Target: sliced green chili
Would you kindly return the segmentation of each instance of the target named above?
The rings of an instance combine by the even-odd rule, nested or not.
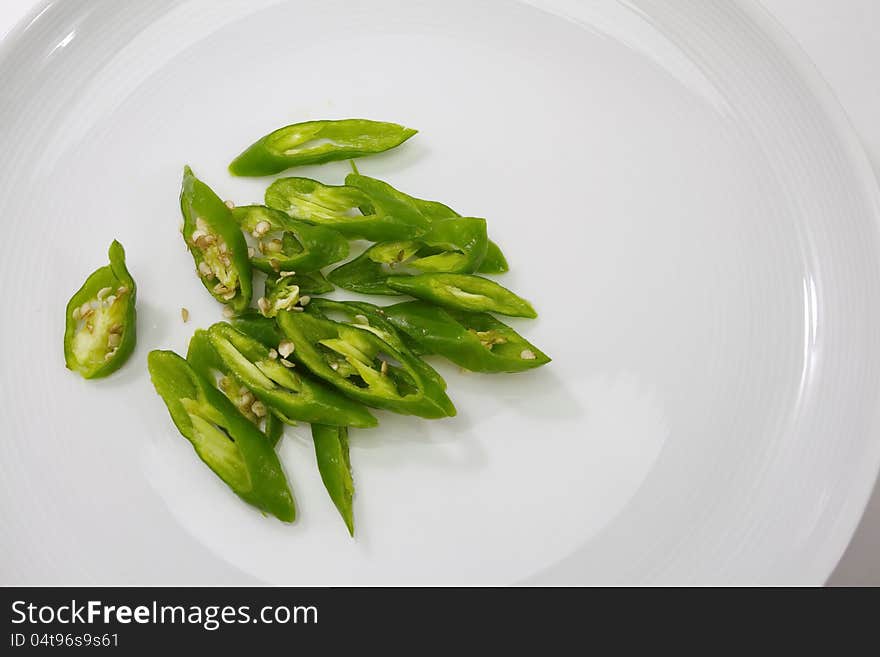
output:
[[[67,304],[64,341],[65,366],[87,379],[105,377],[120,368],[130,356],[134,349],[136,341],[136,285],[126,266],[124,249],[120,243],[114,240],[108,250],[109,265],[100,268],[91,274]]]
[[[478,273],[489,274],[499,274],[509,271],[509,266],[506,258],[497,243],[489,239],[485,256],[477,271]]]
[[[348,241],[339,233],[329,228],[291,219],[286,213],[264,206],[252,205],[237,207],[232,211],[233,217],[242,228],[258,240],[257,247],[251,259],[253,266],[267,273],[283,271],[314,271],[347,257],[349,249]]]
[[[251,266],[245,240],[227,205],[204,183],[195,177],[188,165],[184,170],[180,204],[184,220],[183,236],[192,255],[201,281],[214,298],[230,307],[235,312],[241,312],[249,306],[252,293]]]
[[[505,315],[532,318],[537,317],[537,313],[529,302],[491,280],[474,275],[462,274],[431,273],[412,276],[391,276],[386,279],[387,286],[402,293],[447,307],[474,312],[494,312]]]
[[[306,309],[308,313],[321,318],[345,324],[371,332],[393,347],[402,351],[410,349],[395,327],[384,315],[384,309],[369,303],[354,301],[339,301],[328,299],[320,298],[312,300]]]
[[[347,427],[312,424],[311,428],[318,468],[323,482],[333,502],[343,519],[350,535],[354,535],[353,508],[354,486],[350,461]]]
[[[210,341],[207,330],[198,329],[190,340],[186,359],[193,369],[209,383],[216,382],[216,386],[239,411],[245,417],[261,430],[273,446],[277,443],[283,431],[283,425],[273,413],[267,413],[264,405],[256,399],[251,391],[237,381],[230,369],[219,356]]]
[[[295,518],[295,507],[284,472],[272,446],[263,434],[247,419],[239,413],[228,399],[210,383],[201,377],[186,360],[173,352],[155,350],[148,355],[148,366],[153,384],[167,406],[173,421],[182,435],[189,440],[201,460],[237,494],[245,501],[285,522],[292,522]]]
[[[265,295],[256,302],[261,316],[268,318],[274,318],[279,311],[291,309],[300,309],[310,301],[312,294],[321,294],[334,290],[333,286],[326,280],[320,272],[301,274],[293,272],[282,272],[278,275],[267,277],[265,284]]]
[[[352,301],[337,301],[326,299],[314,299],[307,307],[306,311],[316,316],[346,324],[372,333],[397,350],[412,357],[411,362],[423,374],[445,390],[447,384],[438,373],[427,363],[419,358],[415,357],[417,353],[424,353],[417,342],[410,341],[406,333],[398,332],[394,324],[386,318],[384,309],[369,303]]]
[[[294,276],[282,275],[276,278],[267,279],[264,297],[258,300],[257,305],[261,314],[268,318],[274,318],[278,312],[295,308],[301,299],[301,289],[294,281]]]
[[[294,219],[332,228],[350,238],[360,238],[377,241],[410,239],[423,233],[427,226],[427,221],[412,205],[393,195],[381,193],[381,189],[371,189],[372,195],[357,187],[346,185],[327,185],[308,178],[289,177],[275,180],[265,191],[266,205],[286,213]]]
[[[365,294],[378,294],[396,296],[402,294],[385,284],[388,276],[394,274],[396,268],[413,258],[422,246],[418,241],[399,241],[397,242],[380,242],[370,247],[359,256],[328,273],[327,278],[333,284],[344,289]]]
[[[398,199],[407,201],[411,204],[427,219],[431,221],[461,217],[459,213],[441,202],[417,198],[395,189]],[[489,239],[485,256],[476,270],[478,273],[493,274],[504,273],[509,270],[509,265],[499,246]]]
[[[488,243],[486,232],[486,223],[484,219],[468,217],[434,220],[424,235],[417,240],[424,245],[406,264],[420,272],[472,273],[477,270],[486,255]]]
[[[299,288],[300,295],[317,295],[326,294],[333,291],[334,287],[320,271],[308,272],[296,271],[292,273],[286,270],[284,277],[279,274],[271,274],[267,277],[266,284],[266,296],[268,297],[279,281],[283,281],[283,286],[287,287],[295,285]]]
[[[231,320],[232,325],[237,329],[246,335],[258,341],[268,348],[273,348],[285,339],[283,334],[274,319],[269,318],[253,310],[250,310],[236,317]]]
[[[414,135],[417,131],[397,124],[360,119],[310,121],[285,126],[270,133],[258,140],[233,160],[229,167],[230,173],[240,176],[264,176],[278,173],[292,167],[360,157],[389,150],[399,145]]]
[[[334,390],[296,371],[292,360],[288,360],[291,351],[300,346],[293,342],[283,339],[274,350],[225,323],[216,323],[208,331],[210,342],[225,365],[240,384],[250,389],[260,402],[277,414],[286,423],[303,422],[344,426],[369,427],[376,426],[377,421],[364,406],[339,394]]]
[[[360,293],[393,295],[400,294],[384,283],[389,275],[414,273],[439,272],[472,273],[477,268],[485,256],[487,245],[485,220],[476,218],[440,219],[431,223],[424,235],[416,240],[397,242],[381,242],[371,247],[355,259],[338,267],[328,275],[328,279],[337,286]]]
[[[477,313],[442,309],[421,301],[411,301],[382,308],[388,321],[421,347],[422,352],[441,355],[467,370],[479,372],[517,372],[535,368],[550,362],[550,358],[508,326],[486,313]]]
[[[393,347],[373,333],[341,323],[319,318],[307,313],[286,311],[278,314],[276,321],[285,335],[296,347],[292,355],[297,362],[347,395],[368,405],[427,418],[436,418],[454,415],[455,409],[442,387],[433,379],[427,376],[419,365],[415,363],[416,357]]]

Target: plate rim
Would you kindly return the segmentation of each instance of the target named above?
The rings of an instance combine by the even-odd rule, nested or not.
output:
[[[759,0],[735,0],[779,49],[780,53],[792,64],[832,125],[835,135],[840,141],[855,172],[856,181],[870,204],[875,226],[880,227],[880,172],[874,170],[865,144],[859,136],[854,124],[834,89],[802,45],[777,17]],[[870,471],[874,476],[864,478],[863,482],[853,482],[848,495],[853,501],[855,512],[839,519],[845,527],[846,540],[834,550],[835,557],[832,562],[817,564],[821,571],[823,584],[827,583],[849,546],[866,512],[875,488],[880,480],[880,435],[864,436],[867,443],[873,445]]]

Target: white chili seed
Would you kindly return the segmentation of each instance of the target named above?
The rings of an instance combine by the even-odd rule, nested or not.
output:
[[[112,287],[104,287],[97,292],[97,299],[102,300],[109,295],[112,291]]]
[[[530,349],[526,349],[522,351],[520,355],[521,359],[529,360],[533,360],[537,358],[533,351],[529,350]]]
[[[234,209],[235,207],[235,203],[231,200],[227,200],[226,199],[225,204],[229,209]]]
[[[301,306],[305,306],[308,305],[311,300],[311,297],[307,295],[300,297],[299,302]]]
[[[281,271],[278,275],[282,278],[293,276],[294,276],[296,272],[294,271]]]
[[[214,277],[214,274],[209,264],[205,261],[201,261],[198,266],[198,271],[201,276],[210,279]]]
[[[266,234],[271,230],[271,226],[268,222],[264,220],[257,223],[255,227],[253,232],[256,237],[260,237]]]
[[[294,343],[288,340],[283,340],[278,346],[277,350],[279,354],[282,358],[286,358],[294,351],[295,347]]]
[[[121,342],[121,335],[116,333],[111,333],[108,337],[108,341],[107,343],[109,347],[114,348],[119,346]]]
[[[117,288],[117,296],[122,296],[127,293],[129,292],[129,288],[126,286],[121,286]]]
[[[209,229],[207,224],[201,217],[197,217],[195,221],[197,230],[207,233]]]
[[[295,364],[285,359],[281,359],[280,361],[282,365],[288,368],[294,368]]]
[[[388,365],[387,361],[382,361],[381,367],[380,370],[382,375],[387,375],[388,369]]]
[[[200,237],[196,242],[196,246],[204,250],[216,243],[216,238],[212,235],[207,234]]]
[[[258,308],[263,315],[267,315],[270,306],[269,301],[264,297],[262,297],[257,300],[257,304]]]
[[[199,240],[203,239],[207,234],[204,230],[194,230],[191,235],[190,238],[193,243],[198,244]]]
[[[267,408],[263,403],[259,401],[255,401],[251,406],[251,411],[258,417],[265,417],[267,413]]]
[[[111,295],[107,297],[106,296],[105,302],[108,306],[112,306],[115,302],[117,298],[115,295]]]
[[[76,321],[78,321],[81,317],[81,309],[80,307],[76,307],[72,312],[72,318]]]
[[[223,316],[227,318],[232,318],[235,314],[233,309],[229,306],[225,306],[222,312]]]
[[[253,258],[254,257],[256,252],[254,248],[254,247],[249,246],[247,250],[247,251],[249,258]]]
[[[231,290],[227,293],[221,296],[221,298],[225,301],[229,301],[235,297],[237,293],[236,290]]]
[[[278,355],[277,351],[274,349],[270,349],[268,354],[270,359],[277,359]]]

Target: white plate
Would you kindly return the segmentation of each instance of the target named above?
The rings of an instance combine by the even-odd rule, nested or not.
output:
[[[0,45],[0,212],[5,230],[0,259],[4,320],[0,326],[2,456],[0,460],[0,583],[502,584],[507,583],[823,583],[847,544],[878,471],[880,255],[877,184],[838,106],[795,46],[753,2],[721,0],[363,2],[335,0],[96,0],[89,3],[50,3]],[[438,362],[460,412],[455,419],[430,422],[381,414],[381,429],[353,434],[357,538],[351,541],[319,481],[306,427],[289,430],[280,450],[301,514],[294,527],[280,524],[244,505],[200,463],[173,427],[146,374],[145,355],[155,347],[184,351],[191,331],[220,319],[219,309],[200,287],[178,233],[177,192],[184,162],[224,196],[246,202],[260,199],[266,180],[232,179],[224,167],[253,138],[290,121],[350,116],[396,121],[419,128],[420,134],[396,152],[361,160],[361,171],[487,219],[514,267],[501,281],[535,302],[542,318],[514,324],[555,358],[551,365],[533,373],[504,376],[465,374]],[[86,382],[64,369],[61,351],[64,303],[91,270],[103,264],[112,238],[122,240],[139,287],[139,345],[128,366],[106,381]],[[338,183],[346,164],[305,169],[303,173]],[[181,306],[191,309],[190,324],[180,322]]]

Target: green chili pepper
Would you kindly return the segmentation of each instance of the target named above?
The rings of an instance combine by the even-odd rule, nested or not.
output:
[[[266,417],[262,431],[268,440],[270,445],[275,446],[277,445],[283,435],[284,427],[284,423],[274,412],[270,412]]]
[[[339,301],[322,298],[312,300],[306,308],[306,312],[320,318],[342,323],[371,332],[382,340],[398,350],[407,351],[409,348],[395,327],[384,315],[384,309],[369,303],[354,301]]]
[[[399,194],[407,199],[420,211],[422,215],[432,221],[435,220],[453,218],[462,216],[460,214],[448,206],[440,202],[436,201],[421,199],[412,196],[398,190]]]
[[[373,245],[356,258],[329,272],[327,278],[333,284],[344,289],[365,294],[378,294],[396,296],[402,294],[387,285],[385,280],[394,273],[395,268],[410,260],[423,246],[417,241],[399,241],[397,242],[383,242]]]
[[[384,283],[388,275],[431,272],[471,273],[476,269],[486,253],[487,244],[485,220],[474,218],[441,219],[432,223],[424,235],[417,240],[378,243],[368,249],[358,257],[330,272],[328,279],[334,284],[345,289],[366,294],[396,295],[400,294]]]
[[[206,184],[196,178],[189,166],[184,169],[183,182],[180,201],[184,221],[183,236],[194,259],[200,279],[215,299],[230,306],[236,312],[242,312],[250,303],[252,292],[251,267],[245,240],[228,207]]]
[[[208,331],[209,340],[224,364],[240,383],[251,390],[260,402],[277,414],[286,423],[292,424],[296,421],[343,426],[369,427],[376,426],[377,421],[364,406],[341,395],[335,391],[295,371],[286,348],[293,349],[300,346],[282,340],[274,354],[262,343],[248,336],[225,323],[216,323]]]
[[[489,274],[506,273],[509,269],[509,265],[499,246],[493,240],[488,240],[485,256],[475,272]],[[412,202],[422,215],[432,221],[460,217],[461,215],[445,204],[435,201],[420,199],[401,193]]]
[[[354,485],[351,470],[347,427],[312,424],[311,428],[318,468],[323,482],[334,504],[342,517],[352,537],[354,533],[352,497],[354,493]]]
[[[451,219],[462,216],[447,205],[438,201],[430,201],[406,194],[386,183],[376,179],[360,175],[352,161],[353,173],[346,177],[345,181],[347,185],[354,185],[374,195],[379,192],[387,198],[392,198],[399,203],[404,203],[415,209],[427,220],[431,222],[443,219]],[[500,247],[493,241],[489,240],[486,250],[485,256],[476,271],[482,274],[502,274],[510,269]],[[412,239],[408,237],[397,237],[391,239]],[[376,241],[382,241],[381,238],[372,238]]]
[[[241,176],[264,176],[278,173],[292,167],[354,158],[386,151],[400,145],[418,131],[396,124],[360,119],[346,119],[302,122],[278,129],[261,138],[233,160],[229,167],[231,174]]]
[[[372,196],[356,187],[345,185],[326,185],[308,178],[290,177],[279,179],[272,183],[265,192],[266,205],[286,213],[294,219],[335,229],[347,237],[381,241],[410,239],[423,233],[427,226],[427,220],[411,205],[393,195],[377,193],[374,188]]]
[[[277,324],[274,320],[252,310],[250,310],[232,319],[231,324],[237,329],[249,337],[258,341],[268,348],[274,348],[285,338]]]
[[[276,445],[283,432],[283,425],[273,413],[263,413],[259,405],[254,409],[255,397],[249,389],[238,382],[229,368],[219,356],[210,341],[207,330],[198,329],[193,335],[189,344],[186,359],[196,372],[208,382],[217,381],[217,387],[238,410],[245,417],[262,430],[272,446]]]
[[[407,239],[421,235],[428,227],[431,220],[423,215],[406,194],[400,192],[389,184],[381,180],[354,172],[347,175],[345,179],[345,184],[350,187],[354,187],[364,193],[369,200],[369,206],[360,208],[362,212],[367,209],[379,207],[384,215],[393,219],[416,228],[410,237],[396,237],[384,239]]]
[[[307,307],[306,311],[316,316],[346,324],[372,333],[398,351],[412,356],[412,364],[423,374],[445,390],[447,384],[438,373],[426,362],[415,356],[419,347],[418,343],[410,341],[406,333],[399,333],[394,324],[386,318],[384,309],[369,303],[352,301],[337,301],[326,299],[315,299]]]
[[[278,314],[276,321],[286,337],[296,345],[292,356],[311,372],[351,397],[371,406],[427,418],[436,418],[455,415],[455,409],[442,387],[433,379],[425,375],[415,356],[395,348],[371,332],[301,312],[286,311]]]
[[[299,288],[300,295],[317,295],[326,294],[333,291],[334,287],[325,277],[320,271],[308,272],[303,272],[297,271],[293,273],[285,272],[285,277],[278,274],[270,274],[266,280],[266,295],[268,298],[280,281],[283,287],[289,287],[295,285]]]
[[[347,257],[349,249],[348,241],[339,233],[327,227],[314,225],[292,219],[286,213],[265,206],[253,205],[237,207],[232,211],[232,216],[242,228],[258,240],[258,251],[251,259],[253,266],[267,273],[296,270],[305,271],[314,271]]]
[[[248,420],[239,413],[228,399],[197,373],[189,363],[174,352],[155,350],[148,355],[148,366],[153,384],[167,406],[173,421],[182,435],[190,441],[201,460],[245,501],[285,522],[292,522],[295,518],[295,507],[284,472],[273,448],[262,433]]]
[[[387,286],[402,293],[446,307],[475,312],[496,312],[500,314],[520,317],[535,318],[537,314],[529,302],[491,280],[474,275],[462,274],[431,273],[412,276],[391,276],[386,279]]]
[[[422,301],[413,301],[388,306],[383,309],[388,321],[418,344],[424,353],[441,355],[463,368],[478,372],[517,372],[535,368],[550,362],[550,358],[508,326],[486,313],[475,313],[451,310],[447,311]]]
[[[301,301],[300,288],[294,281],[294,276],[280,276],[273,279],[267,279],[264,297],[258,300],[257,305],[261,314],[268,318],[274,318],[278,312],[294,308]]]
[[[460,217],[433,221],[424,235],[417,240],[425,246],[406,264],[420,272],[472,273],[480,266],[486,254],[488,242],[486,234],[486,223],[484,219],[468,217]]]
[[[91,274],[67,304],[64,341],[65,366],[87,379],[105,377],[120,368],[133,352],[136,341],[136,285],[125,264],[125,253],[121,244],[114,240],[109,248],[108,256],[110,264],[100,268]]]
[[[479,273],[490,274],[499,274],[509,271],[509,265],[498,244],[489,239],[487,246],[487,250],[484,259],[476,271]]]
[[[334,290],[333,286],[319,272],[315,273],[298,274],[293,272],[282,272],[279,276],[268,276],[265,283],[265,294],[257,303],[261,315],[268,318],[274,318],[279,311],[303,307],[296,304],[307,304],[311,294],[321,294]]]

